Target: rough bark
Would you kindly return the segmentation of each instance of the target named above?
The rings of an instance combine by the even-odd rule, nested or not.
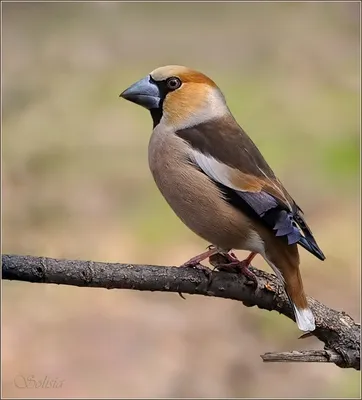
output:
[[[258,280],[257,290],[247,282],[245,277],[234,273],[219,271],[212,272],[211,282],[202,270],[186,268],[97,262],[77,260],[64,260],[40,257],[13,255],[2,255],[2,279],[42,283],[63,284],[84,287],[101,287],[109,289],[128,289],[146,291],[161,291],[212,296],[241,301],[244,305],[249,307],[256,306],[262,309],[276,311],[293,320],[294,316],[283,288],[275,276],[260,270],[251,267]],[[329,308],[310,296],[308,300],[316,320],[316,330],[311,333],[325,344],[324,350],[316,350],[286,353],[267,353],[261,356],[264,361],[331,362],[342,368],[353,368],[360,371],[360,325],[344,312]]]

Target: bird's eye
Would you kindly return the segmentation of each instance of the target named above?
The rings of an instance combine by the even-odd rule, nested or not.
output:
[[[166,84],[167,86],[170,90],[174,90],[178,89],[181,85],[181,80],[179,78],[175,77],[171,77],[166,80]]]

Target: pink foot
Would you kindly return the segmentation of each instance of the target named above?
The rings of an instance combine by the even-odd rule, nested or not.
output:
[[[208,279],[209,283],[211,283],[211,279],[212,271],[211,269],[201,264],[200,263],[204,260],[218,253],[218,250],[213,246],[209,246],[207,251],[196,256],[187,261],[179,267],[184,268],[193,268],[201,271],[205,274]]]
[[[217,265],[217,269],[231,272],[235,272],[240,273],[250,280],[253,285],[257,288],[258,284],[257,283],[257,277],[249,268],[251,262],[256,255],[256,253],[251,253],[246,259],[241,261],[237,259],[234,253],[224,255],[228,262],[226,263],[222,263]]]

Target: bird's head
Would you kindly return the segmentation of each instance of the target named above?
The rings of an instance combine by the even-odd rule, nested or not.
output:
[[[158,68],[142,79],[132,85],[119,96],[146,108],[150,110],[154,123],[154,127],[161,123],[175,130],[186,128],[208,120],[221,117],[229,112],[223,94],[212,80],[200,72],[182,66],[171,65]]]

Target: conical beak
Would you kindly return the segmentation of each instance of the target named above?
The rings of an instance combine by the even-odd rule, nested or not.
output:
[[[155,83],[151,81],[149,76],[147,76],[132,85],[120,94],[120,98],[121,97],[134,103],[144,107],[149,110],[159,108],[161,100],[159,87]]]

